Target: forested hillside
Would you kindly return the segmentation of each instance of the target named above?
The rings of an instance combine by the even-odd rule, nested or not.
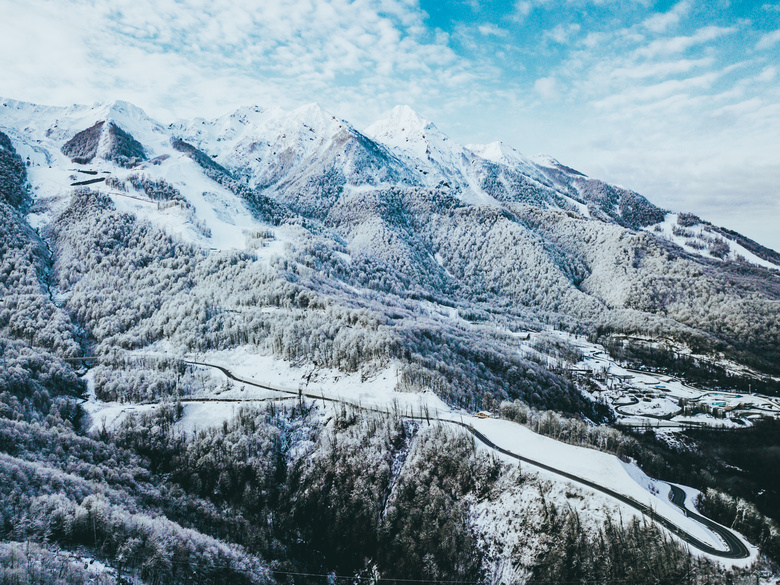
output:
[[[400,407],[337,398],[340,390],[411,396],[465,414],[485,408],[549,436],[633,459],[668,480],[728,491],[720,459],[709,472],[687,477],[673,447],[607,429],[616,411],[598,396],[610,382],[581,376],[583,355],[571,339],[601,343],[622,361],[641,354],[655,367],[676,351],[703,369],[737,364],[771,389],[780,354],[780,266],[773,255],[742,237],[728,240],[681,213],[672,224],[710,247],[697,248],[665,235],[671,216],[636,193],[592,179],[547,158],[529,159],[502,145],[460,147],[408,109],[362,132],[311,105],[294,112],[247,107],[217,120],[161,125],[124,101],[95,107],[49,108],[5,100],[0,115],[0,583],[302,583],[422,580],[473,583],[628,582],[637,583],[749,583],[776,558],[776,512],[763,501],[746,523],[757,548],[748,564],[724,566],[689,551],[665,530],[603,496],[500,457],[461,426]],[[261,394],[198,363],[243,360],[271,365],[252,370],[257,383],[272,384],[288,369],[311,397]],[[705,506],[736,524],[735,505],[721,492],[707,491]],[[733,489],[746,498],[763,486],[760,476],[749,490]],[[212,407],[210,415],[193,419],[194,406]],[[112,420],[88,413],[119,412]],[[326,398],[323,379],[337,389]]]

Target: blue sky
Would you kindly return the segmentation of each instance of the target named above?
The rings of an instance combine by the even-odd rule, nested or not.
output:
[[[197,115],[217,116],[240,105],[259,104],[293,107],[314,101],[361,129],[398,104],[408,104],[464,145],[501,140],[527,154],[546,153],[590,175],[633,188],[664,207],[695,212],[712,221],[735,229],[780,250],[780,20],[780,2],[565,0],[464,1],[404,0],[280,0],[275,2],[222,0],[0,0],[0,96],[59,105],[121,99],[132,101],[162,121]]]

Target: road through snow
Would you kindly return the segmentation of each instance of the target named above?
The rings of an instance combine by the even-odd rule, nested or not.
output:
[[[679,521],[673,517],[680,512],[656,508],[652,502],[644,502],[635,497],[638,492],[634,489],[632,495],[608,487],[598,478],[613,477],[621,464],[615,456],[588,449],[590,456],[605,468],[588,473],[588,468],[592,468],[592,461],[580,470],[577,466],[577,461],[571,462],[569,458],[582,448],[564,444],[542,436],[509,421],[492,419],[484,420],[451,412],[436,411],[429,413],[401,413],[403,417],[426,420],[431,418],[457,425],[467,430],[479,441],[488,447],[508,457],[531,465],[606,495],[637,510],[663,527],[691,546],[709,555],[725,559],[748,559],[751,555],[750,550],[741,538],[729,529],[685,508],[686,493],[675,485],[656,482],[669,488],[669,501],[684,514]],[[217,369],[234,381],[264,389],[301,397],[337,403],[346,403],[356,408],[372,412],[391,413],[388,409],[377,406],[364,406],[336,397],[299,390],[277,387],[238,376],[226,367],[217,364],[187,360],[188,363]],[[550,460],[545,463],[533,457],[518,453],[507,445],[509,425],[513,425],[512,431],[530,441],[558,443],[561,448],[551,454]],[[618,486],[629,492],[625,482]],[[635,488],[644,489],[634,480]],[[715,543],[723,543],[719,548]]]

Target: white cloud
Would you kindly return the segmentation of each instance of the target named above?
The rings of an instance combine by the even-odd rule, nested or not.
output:
[[[514,20],[521,22],[530,14],[533,9],[534,5],[532,1],[526,0],[517,0],[514,5],[514,9],[513,16]]]
[[[438,80],[428,91],[431,101],[441,98],[440,92],[451,91],[470,77],[468,63],[453,52],[445,35],[431,35],[423,25],[425,16],[416,3],[405,0],[281,0],[274,2],[235,3],[229,0],[63,0],[32,0],[5,6],[0,24],[0,69],[3,73],[3,92],[12,97],[59,104],[121,98],[134,100],[153,114],[217,114],[241,104],[268,101],[287,106],[308,102],[314,97],[325,104],[340,102],[349,91],[368,99],[355,99],[356,116],[366,115],[360,108],[370,100],[388,99],[398,90],[414,91],[433,76]]]
[[[756,45],[756,50],[765,50],[773,48],[776,44],[780,43],[780,29],[764,34],[759,40]]]
[[[681,59],[673,61],[668,61],[633,64],[622,66],[618,66],[611,69],[609,73],[612,78],[617,81],[626,80],[636,80],[654,77],[666,77],[673,75],[690,72],[693,69],[712,66],[715,61],[711,58],[694,59]]]
[[[549,99],[555,99],[558,95],[558,83],[554,77],[544,77],[536,80],[534,84],[534,89],[542,98]]]
[[[498,27],[492,24],[482,24],[477,27],[480,34],[484,36],[488,36],[505,37],[508,35],[508,31],[504,29]]]
[[[773,81],[777,78],[778,68],[774,66],[766,66],[762,71],[755,79],[755,81],[768,83]]]
[[[716,73],[708,73],[702,75],[681,80],[668,80],[652,85],[636,86],[622,92],[610,95],[593,103],[595,107],[603,109],[612,109],[632,107],[642,103],[656,103],[671,96],[691,91],[710,88],[720,75]]]
[[[680,53],[696,45],[700,45],[736,31],[735,27],[706,26],[700,29],[694,34],[690,36],[681,36],[658,39],[639,49],[635,53],[634,55],[650,59],[662,56],[667,56]]]
[[[581,28],[580,24],[575,23],[573,24],[560,24],[545,33],[545,37],[559,44],[567,44],[572,36],[579,32]]]
[[[593,49],[610,39],[612,37],[608,33],[602,32],[589,32],[583,40],[581,41],[582,45],[588,49]]]
[[[657,13],[645,20],[642,24],[645,28],[655,33],[660,33],[664,32],[668,29],[677,25],[682,17],[686,15],[690,10],[690,0],[683,0],[676,5],[669,11],[665,13]]]

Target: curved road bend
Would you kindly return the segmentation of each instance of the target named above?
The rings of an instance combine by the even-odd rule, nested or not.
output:
[[[685,507],[686,492],[674,484],[668,484],[671,489],[669,496],[670,501],[679,508],[689,517],[700,523],[713,532],[719,535],[726,543],[730,550],[740,550],[744,553],[742,556],[726,557],[729,558],[745,558],[750,554],[742,540],[731,531],[720,525],[708,518],[690,510]]]
[[[649,506],[613,490],[591,481],[512,452],[498,446],[483,434],[465,423],[450,421],[465,427],[479,440],[493,449],[513,458],[561,476],[608,495],[638,510],[666,528],[687,543],[708,554],[724,558],[735,559],[747,558],[751,554],[741,539],[728,529],[707,518],[688,510],[684,507],[685,497],[685,492],[676,486],[669,484],[672,489],[669,500],[683,510],[686,515],[703,525],[722,538],[728,548],[726,551],[715,548],[700,540],[655,511]]]
[[[510,451],[497,445],[485,435],[467,423],[451,420],[439,419],[443,422],[448,422],[465,428],[478,440],[490,448],[517,460],[560,476],[605,494],[639,511],[674,534],[683,541],[707,554],[728,559],[741,559],[749,557],[750,553],[744,542],[729,529],[707,518],[685,508],[686,493],[681,489],[671,483],[670,501],[683,511],[685,515],[698,522],[720,537],[727,546],[727,550],[720,550],[700,540],[658,513],[651,507],[627,496],[594,482]],[[265,389],[299,396],[298,391],[279,388],[237,376],[225,367],[214,364],[185,360],[187,363],[215,368],[219,370],[232,380]],[[342,400],[301,391],[300,396],[332,402],[346,402],[354,407],[369,411],[387,413],[383,410],[359,406]],[[406,416],[406,418],[426,419],[421,416]]]

